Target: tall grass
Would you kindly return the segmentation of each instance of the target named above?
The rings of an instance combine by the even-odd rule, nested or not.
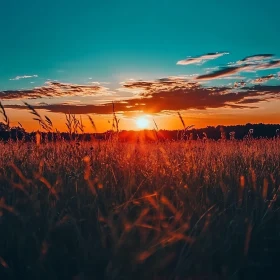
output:
[[[115,141],[99,142],[95,140],[91,142],[59,141],[41,141],[41,133],[37,133],[36,144],[23,141],[0,143],[0,279],[212,279],[262,279],[278,272],[278,261],[280,250],[280,205],[279,201],[280,181],[280,138],[254,140],[253,131],[249,131],[248,136],[242,141],[236,141],[232,131],[229,142],[224,136],[220,142],[213,141],[204,135],[203,141],[187,141],[126,144]],[[68,114],[65,120],[71,140],[76,140],[72,136],[79,132],[84,132],[83,122],[74,115]],[[31,106],[26,104],[43,129],[49,132],[54,130],[53,123],[47,116],[43,117]],[[113,130],[119,131],[119,123],[113,105]],[[9,128],[9,121],[4,108],[0,102],[4,122]],[[184,128],[182,137],[191,126],[186,126],[182,116],[178,114]],[[96,127],[92,117],[88,117],[95,132]],[[156,134],[158,128],[154,121]]]
[[[230,141],[218,142],[208,141],[172,142],[149,144],[127,144],[116,142],[105,143],[89,142],[74,146],[72,142],[53,142],[37,145],[30,143],[0,143],[0,267],[6,277],[33,279],[70,279],[75,276],[87,279],[176,279],[244,279],[256,279],[263,271],[267,274],[277,271],[277,259],[280,248],[279,228],[280,143],[278,139],[270,140]]]

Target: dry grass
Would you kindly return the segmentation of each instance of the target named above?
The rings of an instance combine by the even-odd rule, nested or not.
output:
[[[87,279],[174,279],[254,279],[264,271],[266,275],[274,269],[280,248],[279,203],[280,169],[280,140],[264,140],[244,141],[186,141],[146,144],[125,144],[114,141],[85,143],[63,142],[41,144],[17,142],[0,143],[0,268],[0,273],[6,273],[5,279],[68,279],[82,279],[82,275]]]

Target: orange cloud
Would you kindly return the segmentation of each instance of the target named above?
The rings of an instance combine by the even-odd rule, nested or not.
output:
[[[215,53],[208,53],[204,55],[193,57],[189,57],[183,60],[178,61],[177,64],[177,65],[181,65],[198,64],[202,64],[207,61],[210,60],[212,60],[218,58],[227,54],[230,54],[226,52],[217,52]]]
[[[209,108],[236,108],[240,109],[247,108],[258,108],[254,106],[258,103],[274,99],[280,99],[280,86],[262,86],[244,87],[241,89],[233,89],[229,87],[203,87],[197,83],[191,82],[184,79],[175,78],[169,79],[165,79],[150,81],[130,81],[123,84],[123,88],[139,91],[138,95],[132,98],[115,102],[115,108],[116,112],[133,112],[138,111],[148,113],[158,113],[166,111],[176,111],[192,109],[196,109],[203,110]],[[63,104],[48,104],[34,105],[34,109],[44,109],[51,112],[62,113],[85,114],[93,113],[98,114],[108,114],[112,113],[112,103],[100,104],[84,104],[78,105],[61,103]],[[13,108],[22,109],[26,107],[19,105],[9,105],[8,108]],[[249,106],[250,102],[256,104],[253,106]]]
[[[99,84],[81,85],[78,84],[64,83],[53,81],[47,81],[44,86],[38,87],[28,90],[16,90],[0,91],[0,99],[4,100],[27,99],[50,98],[56,97],[71,96],[88,96],[100,94],[105,95],[112,94],[109,90],[103,86]]]

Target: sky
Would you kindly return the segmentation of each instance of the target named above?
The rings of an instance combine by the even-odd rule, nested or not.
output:
[[[80,114],[89,132],[90,128],[87,114],[93,118],[99,131],[110,129],[112,122],[112,102],[114,102],[121,129],[137,129],[137,119],[143,117],[149,120],[149,128],[153,128],[153,118],[160,129],[177,129],[182,127],[177,112],[181,112],[186,124],[201,128],[210,125],[222,125],[254,123],[280,123],[280,44],[278,11],[280,10],[280,2],[276,0],[234,0],[200,0],[196,1],[180,0],[74,0],[11,0],[0,2],[0,97],[13,126],[19,122],[28,130],[36,130],[39,126],[23,103],[28,102],[43,116],[47,115],[59,130],[65,130],[65,113]]]

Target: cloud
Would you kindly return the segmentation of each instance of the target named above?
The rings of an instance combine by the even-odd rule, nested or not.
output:
[[[128,80],[122,83],[118,90],[118,95],[110,96],[113,92],[106,88],[104,82],[96,82],[92,79],[86,81],[86,84],[80,84],[64,83],[56,81],[48,81],[42,86],[27,90],[18,90],[0,91],[0,98],[4,101],[10,101],[5,105],[7,108],[26,109],[24,105],[12,105],[10,100],[27,99],[37,99],[31,102],[35,109],[43,109],[55,113],[92,114],[112,114],[112,105],[110,101],[114,98],[116,112],[128,115],[137,112],[141,112],[153,114],[162,114],[166,112],[173,112],[192,109],[199,110],[204,110],[210,108],[223,108],[248,109],[255,108],[262,102],[280,99],[280,85],[273,86],[264,84],[273,79],[277,80],[277,74],[272,74],[264,76],[260,75],[252,80],[246,77],[245,73],[268,69],[275,69],[280,67],[280,60],[273,59],[271,54],[259,54],[246,57],[241,60],[224,67],[216,67],[211,69],[207,69],[208,73],[201,75],[196,74],[190,75],[171,76],[153,80]],[[80,97],[80,103],[72,101],[77,98],[67,98],[67,101],[59,99],[47,101],[53,104],[41,103],[46,98],[71,97],[74,96],[97,96],[94,100],[95,104],[83,104]],[[202,56],[187,59],[184,63],[188,64],[199,63],[222,56],[227,53],[210,53]],[[230,84],[221,85],[220,80],[233,79]],[[215,86],[211,85],[207,82],[215,80]],[[244,77],[240,76],[240,72],[244,73]]]
[[[177,64],[177,65],[181,65],[198,64],[202,64],[209,60],[212,60],[218,58],[227,54],[230,54],[226,52],[217,52],[215,53],[209,53],[204,55],[193,57],[189,57],[183,60],[178,61]]]
[[[258,54],[254,55],[248,56],[241,60],[240,63],[254,63],[258,61],[264,61],[264,60],[272,58],[275,55],[271,54]]]
[[[234,83],[234,88],[241,88],[245,86],[246,86],[246,82],[242,80],[243,81],[238,81]]]
[[[104,95],[109,95],[113,93],[108,90],[109,89],[97,84],[87,85],[82,85],[76,84],[64,83],[53,81],[49,81],[45,83],[45,85],[40,87],[36,87],[32,89],[26,90],[16,90],[0,91],[0,99],[4,100],[25,99],[51,98],[55,97],[72,96],[91,96],[99,94]]]
[[[261,84],[265,83],[270,80],[273,79],[275,79],[275,75],[271,74],[269,75],[257,78],[256,79],[252,81],[252,83],[257,84]]]
[[[208,70],[206,74],[201,75],[197,77],[197,80],[213,80],[221,78],[228,78],[233,75],[242,72],[254,72],[262,70],[267,70],[276,69],[280,68],[280,60],[276,59],[272,59],[273,55],[271,54],[258,54],[256,55],[248,56],[241,60],[233,63],[229,63],[228,66],[223,67],[217,70],[216,69],[211,72]]]
[[[243,109],[258,108],[250,103],[255,104],[276,98],[280,100],[280,86],[266,86],[258,85],[250,87],[245,87],[234,89],[225,86],[219,87],[204,87],[197,83],[187,81],[186,79],[172,78],[166,78],[152,81],[128,81],[122,85],[124,88],[138,91],[137,95],[129,99],[125,99],[115,102],[115,111],[119,113],[144,112],[144,113],[157,114],[167,111],[174,112],[182,110],[187,110],[191,109],[204,110],[208,108],[232,108]],[[49,104],[35,105],[34,109],[42,109],[57,113],[90,114],[112,114],[112,103],[94,104],[72,104],[63,103],[61,104]],[[23,109],[23,106],[15,105],[8,105],[7,108],[12,108]]]
[[[256,85],[252,87],[245,87],[244,89],[248,91],[253,91],[259,94],[260,95],[265,95],[269,96],[271,93],[276,98],[280,97],[280,85],[273,86],[269,85]]]
[[[232,75],[238,73],[247,69],[247,66],[232,66],[230,67],[225,67],[221,69],[217,70],[207,74],[201,75],[197,77],[197,80],[211,80],[223,77],[227,77],[227,79],[229,75]]]
[[[251,66],[251,70],[255,71],[260,70],[264,70],[275,69],[280,68],[280,60],[278,59],[271,59],[275,56],[271,54],[258,54],[256,55],[249,56],[237,62],[237,65],[244,65]]]
[[[17,76],[14,78],[8,79],[12,81],[16,80],[25,79],[32,78],[36,78],[39,76],[37,75],[30,75],[32,76],[28,75],[23,75],[25,76]]]
[[[276,69],[280,68],[280,60],[274,60],[270,61],[266,63],[259,65],[256,66],[255,69],[260,70]]]
[[[268,101],[268,99],[263,98],[265,99],[253,98],[247,98],[249,99],[245,99],[237,103],[240,104],[249,104],[258,103],[264,101]],[[255,106],[254,108],[256,108]]]
[[[219,78],[219,79],[234,80],[243,80],[246,78],[244,76],[238,75],[230,75],[228,76],[224,76]]]

